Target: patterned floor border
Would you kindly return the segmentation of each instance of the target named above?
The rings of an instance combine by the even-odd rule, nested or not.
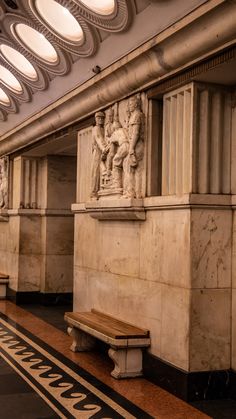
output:
[[[18,324],[14,322],[2,313],[0,313],[0,354],[5,361],[36,391],[54,410],[60,417],[68,419],[73,418],[85,419],[89,418],[100,419],[116,419],[120,418],[131,419],[135,418],[146,419],[151,419],[152,417],[109,387],[97,379],[85,370],[62,355]]]

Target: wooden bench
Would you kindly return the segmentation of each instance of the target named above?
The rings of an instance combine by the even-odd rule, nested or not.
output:
[[[0,274],[0,299],[5,299],[6,297],[6,290],[9,280],[9,275],[8,275],[1,273]]]
[[[76,312],[65,313],[65,321],[69,324],[68,333],[73,339],[71,350],[75,352],[80,351],[87,351],[93,349],[96,338],[110,345],[108,353],[115,365],[115,367],[111,374],[114,378],[136,377],[142,375],[142,348],[150,346],[149,331],[141,329],[125,322],[118,320],[111,316],[92,309],[91,312],[75,313]]]

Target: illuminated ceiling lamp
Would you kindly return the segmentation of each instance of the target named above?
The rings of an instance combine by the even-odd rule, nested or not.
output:
[[[1,80],[3,84],[11,90],[18,94],[22,93],[23,90],[21,85],[19,81],[17,79],[8,69],[1,65],[0,66],[0,82]]]
[[[0,88],[0,104],[4,105],[5,106],[9,106],[10,104],[11,103],[9,98],[2,88]]]
[[[36,71],[32,64],[26,59],[23,55],[13,48],[5,44],[1,44],[0,46],[0,50],[5,59],[10,63],[21,73],[27,78],[34,80],[34,81],[38,79],[38,76]]]
[[[97,13],[101,15],[109,15],[113,13],[115,8],[115,0],[80,0],[81,4],[82,3],[88,8]]]
[[[33,28],[25,24],[20,23],[15,25],[14,29],[19,38],[27,48],[31,50],[33,54],[35,54],[42,59],[48,63],[53,64],[58,63],[58,57],[57,53],[55,49],[52,45],[45,37],[45,36]]]
[[[42,19],[43,23],[47,25],[48,29],[52,31],[68,42],[78,43],[82,40],[84,36],[83,31],[80,25],[74,16],[70,12],[67,8],[61,5],[54,0],[35,0],[34,5],[39,15]]]

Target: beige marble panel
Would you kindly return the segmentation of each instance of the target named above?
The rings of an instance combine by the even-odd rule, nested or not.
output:
[[[12,289],[17,290],[18,288],[18,277],[19,255],[19,217],[10,217],[8,222],[0,223],[0,271],[9,275],[9,285]]]
[[[189,367],[189,334],[190,324],[189,320],[190,306],[190,290],[169,286],[162,283],[161,304],[161,329],[160,344],[161,348],[160,355],[162,359],[178,367],[188,371]]]
[[[232,292],[232,338],[231,357],[231,368],[235,370],[236,370],[236,289],[233,289]]]
[[[74,266],[73,275],[73,311],[90,311],[92,307],[92,302],[93,304],[91,297],[89,300],[88,291],[88,275],[89,271],[85,268],[81,268],[77,266]]]
[[[101,238],[101,248],[99,248],[99,269],[103,271],[110,272],[117,274],[132,276],[137,277],[140,275],[140,223],[136,222],[131,222],[115,221],[113,222],[105,221],[101,224],[98,225],[102,231],[100,232]]]
[[[145,279],[182,287],[190,287],[191,282],[190,273],[190,212],[188,209],[173,211],[166,210],[158,211],[148,211],[146,222],[141,225],[140,263],[140,276]]]
[[[47,185],[47,208],[52,209],[70,209],[71,204],[75,202],[76,192],[76,158],[67,156],[48,156],[48,168],[47,172],[48,176]]]
[[[230,287],[231,281],[231,258],[232,214],[231,210],[196,209],[192,210],[191,235],[191,246],[192,268],[192,284],[193,288],[225,288]]]
[[[20,207],[21,193],[21,177],[22,165],[22,161],[21,157],[18,157],[14,159],[13,164],[13,176],[12,195],[12,202],[13,208],[18,208]]]
[[[142,327],[148,327],[148,323],[149,319],[161,321],[161,284],[158,283],[120,275],[118,278],[118,316],[124,320],[128,317],[130,322],[142,325]]]
[[[231,314],[231,289],[199,289],[192,291],[191,306],[190,348],[190,371],[202,371],[226,369],[230,368],[230,352]]]
[[[131,276],[135,277],[139,276],[139,256],[140,251],[139,246],[139,222],[105,221],[101,222],[92,219],[89,215],[83,214],[75,214],[75,257],[74,262],[76,266],[91,268],[99,271]]]
[[[30,215],[32,216],[21,216],[20,221],[20,253],[23,254],[40,254],[41,252],[41,218],[42,217]]]
[[[19,257],[18,253],[14,253],[6,252],[4,256],[4,265],[3,270],[4,274],[6,272],[9,276],[9,287],[17,292],[18,288],[18,281],[19,261]]]
[[[89,215],[83,214],[75,214],[75,225],[74,248],[74,265],[78,267],[86,267],[98,270],[99,266],[100,250],[102,245],[101,238],[101,234],[102,230],[98,221],[93,219]]]
[[[41,285],[41,291],[44,292],[59,293],[68,292],[72,292],[73,288],[73,255],[47,255],[45,262],[45,277]]]
[[[149,351],[156,356],[160,356],[161,344],[161,306],[162,308],[161,295],[162,285],[151,281],[141,280],[137,278],[131,278],[127,276],[119,276],[118,283],[118,303],[117,301],[118,311],[117,316],[121,319],[129,322],[140,327],[148,329],[150,331],[151,341],[151,345]]]
[[[82,268],[76,267],[74,273],[74,310],[78,311],[89,310],[92,308],[94,308],[103,312],[116,316],[118,312],[118,308],[117,304],[118,298],[118,276],[109,273],[101,272],[92,269]]]
[[[41,264],[41,255],[25,254],[21,255],[19,255],[19,268],[18,287],[18,291],[39,291],[40,287],[40,280],[41,274],[40,270]]]
[[[232,239],[232,288],[235,289],[236,287],[236,212],[234,209],[233,214],[233,222]]]
[[[56,217],[49,216],[44,218],[46,225],[44,228],[44,231],[46,227],[46,248],[43,250],[48,254],[56,254],[60,255],[64,254],[66,255],[73,254],[74,250],[74,219],[73,214],[72,216]]]
[[[20,224],[20,217],[16,216],[17,217],[10,217],[9,220],[9,229],[7,237],[7,241],[6,248],[7,250],[14,253],[18,253],[19,251],[19,244]]]
[[[1,222],[0,225],[0,255],[1,253],[1,252],[5,252],[7,249],[8,242],[9,228],[9,222]]]

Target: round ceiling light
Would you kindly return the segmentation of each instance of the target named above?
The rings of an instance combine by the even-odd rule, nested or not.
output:
[[[11,105],[10,104],[10,100],[9,98],[2,88],[0,88],[0,104],[7,106]]]
[[[75,18],[66,7],[64,7],[58,3],[54,0],[35,0],[35,6],[38,12],[44,21],[49,25],[49,29],[55,31],[58,35],[62,37],[66,40],[72,42],[80,42],[84,37],[82,28]]]
[[[28,78],[32,80],[37,80],[38,76],[36,71],[33,66],[23,55],[13,48],[5,44],[1,44],[3,45],[0,45],[0,50],[6,59],[16,68],[24,75]]]
[[[31,51],[44,60],[50,63],[56,63],[58,60],[58,56],[56,51],[50,42],[46,39],[44,35],[38,32],[38,31],[27,25],[22,23],[18,23],[20,24],[15,25],[15,32],[23,42]]]
[[[80,0],[84,5],[93,11],[99,14],[104,15],[109,15],[114,11],[115,7],[115,1],[113,0]]]
[[[21,93],[23,89],[20,83],[14,75],[7,69],[1,65],[0,66],[0,79],[2,82],[4,84],[10,89],[18,93]]]

